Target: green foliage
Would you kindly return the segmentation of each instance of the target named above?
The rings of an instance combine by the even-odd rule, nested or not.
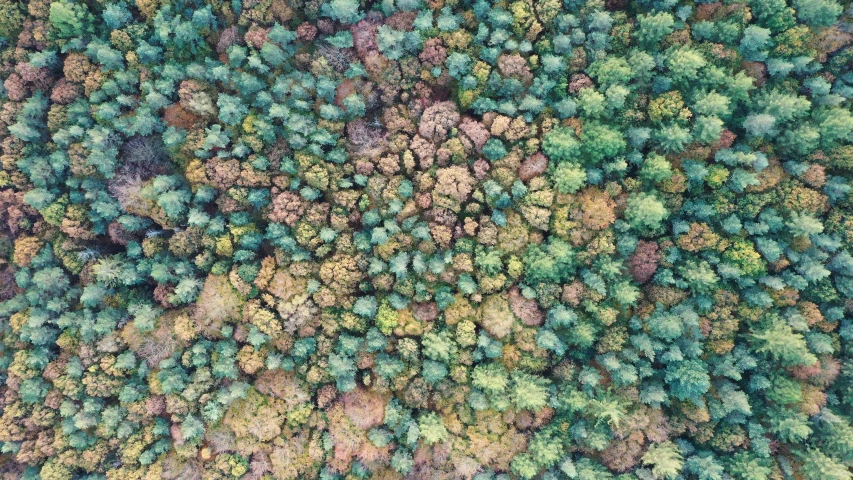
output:
[[[358,2],[353,0],[331,0],[331,1],[322,5],[322,9],[323,14],[337,21],[345,23],[355,23],[362,15],[359,8],[360,7]]]
[[[68,0],[58,0],[50,4],[49,13],[49,20],[59,38],[69,39],[82,36],[92,32],[92,23],[94,20],[85,3]]]
[[[814,365],[817,361],[817,357],[810,352],[803,336],[793,331],[790,325],[785,324],[778,320],[772,320],[765,328],[758,330],[750,336],[756,347],[756,352],[768,354],[772,358],[786,366],[794,366],[798,365],[805,366]]]
[[[678,477],[683,465],[683,459],[681,454],[677,445],[672,442],[665,442],[651,445],[642,458],[643,464],[651,466],[652,472],[656,478],[673,480]]]
[[[488,393],[497,394],[501,394],[506,391],[509,384],[509,376],[505,369],[500,364],[483,364],[474,368],[472,375],[472,384],[476,387]]]
[[[670,363],[667,367],[665,378],[667,383],[670,387],[671,394],[680,400],[699,399],[710,387],[710,378],[707,372],[707,368],[705,364],[699,360],[693,359]]]
[[[587,176],[586,171],[578,164],[565,162],[556,166],[553,176],[554,184],[557,189],[560,193],[574,193],[579,189],[586,184]]]
[[[595,123],[585,125],[581,138],[581,151],[585,160],[590,163],[597,164],[607,159],[612,159],[623,152],[626,147],[626,143],[623,134],[617,130],[606,125]]]
[[[513,372],[511,379],[511,384],[509,393],[512,404],[519,410],[539,410],[547,404],[549,393],[548,389],[549,383],[547,379],[520,372]]]
[[[799,454],[802,461],[801,471],[804,478],[811,480],[823,479],[830,480],[850,480],[853,476],[848,466],[840,463],[816,449],[809,449]]]
[[[804,22],[814,26],[828,26],[834,23],[842,12],[844,7],[833,0],[818,0],[814,1],[794,0],[791,5],[796,9],[798,18]]]
[[[735,2],[556,0],[493,2],[394,0],[249,1],[69,0],[20,2],[0,0],[0,108],[4,133],[0,174],[0,465],[14,478],[213,478],[337,479],[447,476],[478,479],[850,479],[853,462],[853,323],[853,196],[853,61],[850,0],[755,0]]]
[[[556,162],[566,162],[576,160],[580,152],[580,144],[572,130],[565,128],[556,128],[544,136],[542,146],[543,152],[552,160]]]
[[[498,160],[506,156],[507,152],[506,148],[501,141],[495,138],[492,138],[487,141],[482,150],[483,155],[488,159],[493,161]]]
[[[647,157],[643,163],[640,172],[640,177],[648,181],[656,182],[670,178],[673,173],[670,165],[664,156],[652,154]]]
[[[232,126],[236,125],[242,121],[249,110],[239,97],[237,97],[225,94],[219,94],[217,101],[217,106],[219,109],[219,119],[227,125]]]
[[[433,412],[420,416],[418,423],[418,426],[421,438],[425,444],[430,445],[437,443],[443,440],[447,437],[448,433],[440,416]]]
[[[641,231],[647,231],[659,229],[662,223],[669,215],[668,211],[660,200],[656,196],[644,193],[640,193],[628,197],[628,207],[626,211],[626,219],[631,225],[634,228]]]
[[[25,17],[25,11],[20,3],[12,0],[0,1],[0,36],[8,38],[13,38],[21,31]]]
[[[674,30],[675,20],[670,13],[664,12],[649,13],[638,16],[638,27],[636,35],[639,42],[645,46],[651,47],[668,35]]]

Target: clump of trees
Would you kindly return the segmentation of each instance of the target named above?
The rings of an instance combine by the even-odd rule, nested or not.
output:
[[[11,479],[509,479],[853,479],[853,193],[853,34],[850,2],[837,0],[761,0],[744,3],[639,0],[311,1],[274,0],[265,2],[0,0],[0,442],[0,476]]]

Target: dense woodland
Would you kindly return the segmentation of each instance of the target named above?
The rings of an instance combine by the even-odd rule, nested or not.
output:
[[[840,0],[172,0],[0,0],[0,477],[5,480],[433,479],[498,480],[852,480],[853,465],[853,8]]]

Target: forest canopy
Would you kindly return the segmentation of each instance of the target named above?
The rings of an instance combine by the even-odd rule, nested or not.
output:
[[[853,480],[853,8],[844,0],[0,0],[0,478],[11,480],[343,480],[370,479],[527,480]]]

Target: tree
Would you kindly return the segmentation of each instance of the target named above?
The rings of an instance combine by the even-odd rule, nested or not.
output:
[[[768,414],[769,431],[774,434],[778,439],[784,442],[794,444],[802,444],[812,435],[812,430],[809,424],[807,416],[801,412],[797,412],[784,408],[772,411]]]
[[[611,159],[621,154],[627,146],[623,135],[620,131],[600,123],[589,123],[585,125],[581,135],[581,149],[583,156],[587,163],[598,164],[607,159]]]
[[[680,400],[692,400],[695,402],[699,402],[701,398],[710,388],[710,377],[707,372],[707,367],[705,363],[700,360],[694,359],[690,359],[671,363],[666,367],[665,379],[670,388],[671,395]]]
[[[820,220],[807,213],[793,211],[795,212],[791,212],[791,220],[785,224],[794,235],[809,237],[824,232],[824,227]]]
[[[425,360],[422,369],[422,374],[425,381],[430,384],[435,384],[447,376],[448,371],[444,364],[430,360]]]
[[[678,268],[678,272],[688,283],[691,290],[698,293],[711,294],[717,287],[719,277],[712,267],[705,261],[698,262],[692,261],[686,261],[682,267]]]
[[[661,314],[657,313],[651,317],[648,322],[650,332],[653,335],[666,341],[672,341],[680,336],[681,336],[683,330],[682,322],[678,315],[670,314]]]
[[[715,116],[698,116],[695,122],[692,134],[694,140],[701,142],[710,142],[719,139],[724,129],[724,122],[719,118]]]
[[[644,193],[632,194],[628,199],[628,207],[625,214],[626,220],[630,223],[632,227],[641,231],[653,231],[659,229],[662,221],[666,219],[669,215],[668,211],[660,200],[656,196]]]
[[[361,17],[363,15],[360,10],[360,6],[358,2],[353,0],[332,0],[329,2],[323,4],[321,10],[324,15],[341,22],[352,24],[357,22]]]
[[[399,60],[405,52],[406,38],[405,32],[395,30],[386,25],[381,25],[377,31],[377,44],[380,51],[387,57],[393,60]]]
[[[378,309],[377,302],[375,297],[359,297],[356,301],[353,307],[353,312],[361,316],[369,318],[373,318],[376,314]]]
[[[755,25],[750,25],[745,29],[741,40],[739,49],[749,61],[762,61],[767,57],[766,50],[770,43],[772,33],[770,29],[763,28]]]
[[[644,465],[650,465],[652,468],[652,473],[659,479],[664,478],[670,480],[674,480],[680,473],[684,462],[678,447],[674,442],[654,443],[643,456],[642,459]]]
[[[509,384],[509,376],[505,369],[500,364],[486,364],[477,366],[473,369],[472,378],[472,384],[476,387],[490,394],[501,394],[505,391]]]
[[[822,143],[825,147],[830,148],[839,142],[850,138],[851,132],[853,132],[853,115],[846,109],[833,108],[823,112],[823,119],[819,125],[819,129]]]
[[[447,437],[448,433],[444,425],[442,418],[437,414],[432,411],[421,416],[418,421],[418,428],[420,433],[420,437],[428,446],[439,442],[443,440]]]
[[[538,473],[540,469],[536,462],[533,459],[530,454],[525,453],[515,457],[512,462],[512,471],[522,478],[527,479],[533,478]]]
[[[675,21],[671,14],[667,12],[659,12],[654,14],[650,13],[641,15],[637,18],[639,27],[637,30],[636,35],[638,42],[647,49],[652,49],[657,43],[674,30]]]
[[[688,129],[677,124],[671,124],[661,128],[658,133],[657,138],[662,148],[668,152],[678,152],[683,150],[686,145],[692,141],[692,137],[690,132]]]
[[[414,464],[411,453],[406,449],[398,447],[395,451],[391,459],[391,467],[402,474],[407,474],[413,468]]]
[[[715,91],[711,91],[698,96],[697,101],[692,105],[692,110],[698,114],[702,115],[715,116],[723,118],[727,117],[730,112],[730,98]]]
[[[697,79],[699,70],[707,65],[707,61],[701,53],[688,47],[680,47],[671,49],[667,54],[665,63],[673,80],[677,82],[689,82]]]
[[[423,340],[423,354],[429,358],[446,363],[450,362],[456,354],[457,348],[452,336],[446,329],[439,332],[429,332],[424,335]]]
[[[102,17],[103,17],[104,21],[110,29],[115,30],[120,28],[127,24],[133,18],[131,13],[124,4],[109,3],[104,9]]]
[[[205,431],[205,427],[201,420],[192,415],[188,415],[181,424],[181,433],[184,441],[191,441],[202,437]]]
[[[179,305],[190,303],[196,299],[200,290],[201,290],[202,284],[198,279],[192,278],[183,278],[178,283],[175,288],[172,296],[170,296],[169,301],[174,304]]]
[[[585,117],[598,118],[606,111],[606,99],[604,95],[592,88],[584,88],[579,91],[577,100],[579,108],[580,108]]]
[[[18,2],[8,0],[0,1],[0,36],[8,38],[16,38],[22,26],[25,19],[23,6]]]
[[[517,371],[514,371],[511,378],[512,382],[510,389],[510,400],[515,407],[520,410],[538,410],[547,405],[549,394],[549,386],[550,382],[546,379],[533,375]]]
[[[561,356],[565,353],[566,347],[556,334],[552,330],[542,329],[537,335],[537,347],[553,351],[556,355]]]
[[[802,466],[800,470],[805,478],[809,480],[816,480],[820,479],[833,480],[848,480],[853,479],[853,475],[847,466],[835,460],[816,448],[810,448],[804,451],[797,452],[798,457],[803,461]]]
[[[92,27],[93,17],[87,8],[85,4],[71,1],[72,0],[59,0],[50,4],[49,19],[55,30],[60,38],[68,39],[82,36],[85,33],[91,33]]]
[[[577,159],[580,149],[580,145],[573,131],[567,128],[558,127],[550,131],[544,136],[542,146],[543,152],[552,160],[556,162],[566,162]]]
[[[650,154],[644,161],[640,170],[640,177],[649,181],[656,182],[670,178],[673,172],[669,163],[665,157],[655,154]]]
[[[488,159],[492,161],[498,160],[506,156],[508,152],[507,152],[506,148],[503,143],[499,139],[495,138],[490,138],[485,144],[482,149],[483,155]]]
[[[729,465],[729,472],[736,478],[744,480],[768,480],[773,471],[770,459],[759,458],[753,453],[741,451],[735,454],[731,459]]]
[[[843,7],[833,0],[795,0],[791,3],[797,13],[797,17],[802,21],[814,27],[826,27],[832,25],[836,21],[843,11]]]
[[[260,52],[262,57],[266,63],[274,67],[282,65],[287,59],[285,52],[278,46],[272,43],[266,42],[262,47]]]
[[[796,20],[794,16],[796,12],[794,9],[788,6],[786,0],[757,0],[751,4],[751,8],[759,23],[775,32],[779,32],[788,29],[796,24]]]
[[[163,210],[166,215],[172,219],[182,219],[186,213],[191,197],[190,193],[184,190],[169,190],[157,196],[157,203]]]
[[[217,102],[217,106],[219,109],[219,119],[227,125],[232,126],[242,122],[248,112],[248,108],[239,97],[221,93],[218,97]]]
[[[574,193],[586,184],[587,176],[586,170],[576,163],[564,162],[556,166],[552,175],[554,185],[560,193],[569,194]]]
[[[627,59],[623,57],[609,56],[605,58],[594,62],[590,65],[589,70],[590,75],[597,80],[602,87],[605,88],[618,84],[625,84],[629,83],[633,75],[633,70]],[[643,17],[641,16],[641,24]]]
[[[41,210],[45,208],[55,200],[56,196],[47,189],[35,188],[26,192],[23,197],[24,202],[37,210]]]
[[[456,79],[461,79],[470,72],[472,59],[467,54],[459,52],[451,52],[448,56],[445,62],[445,65],[448,69],[449,74]]]
[[[713,455],[704,454],[690,456],[685,463],[685,470],[690,473],[694,474],[700,480],[723,480],[725,471],[724,467],[715,459]]]
[[[763,138],[774,135],[778,132],[775,128],[776,120],[772,115],[766,114],[754,114],[747,117],[744,121],[743,125],[748,134],[754,137]]]

